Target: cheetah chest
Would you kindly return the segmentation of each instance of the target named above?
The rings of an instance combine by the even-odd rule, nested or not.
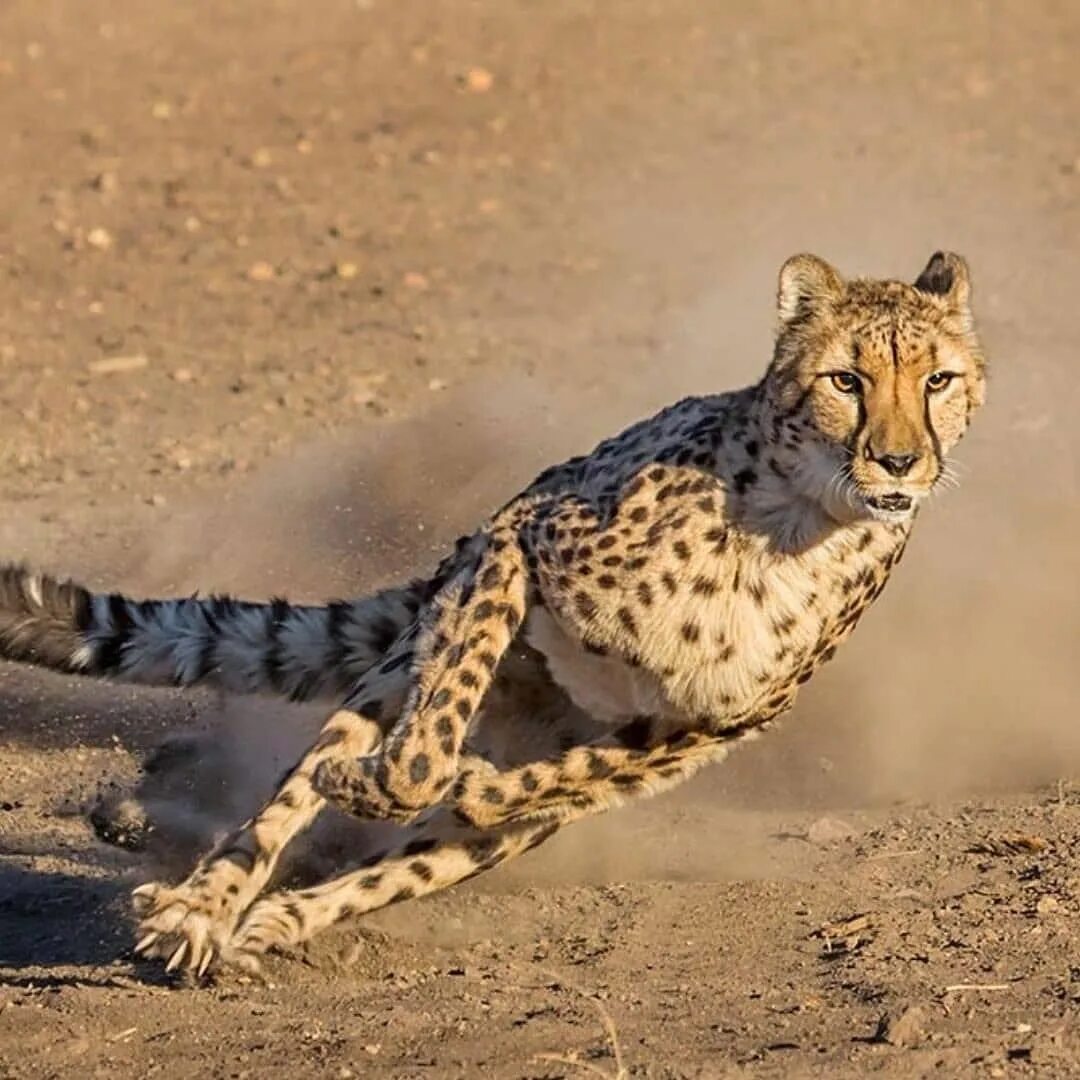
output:
[[[686,589],[672,596],[669,602],[635,614],[641,625],[635,653],[599,655],[584,647],[576,631],[544,607],[531,610],[526,628],[529,643],[545,656],[551,674],[578,706],[603,722],[620,723],[643,714],[677,723],[741,723],[754,716],[770,716],[789,707],[797,689],[852,631],[858,618],[884,585],[890,564],[877,549],[854,552],[845,546],[840,552],[825,550],[808,558],[770,559],[750,554],[731,566],[715,591],[706,596]]]

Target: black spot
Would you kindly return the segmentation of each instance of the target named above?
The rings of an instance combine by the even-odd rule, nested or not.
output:
[[[745,494],[749,487],[756,483],[757,479],[756,471],[748,468],[736,473],[733,479],[736,491],[741,495]]]
[[[683,561],[689,560],[691,554],[689,546],[686,542],[680,539],[675,541],[672,549],[677,558]]]
[[[591,620],[598,614],[598,606],[591,596],[583,591],[578,591],[574,597],[574,605],[580,617],[586,620]]]
[[[403,887],[393,894],[388,903],[393,904],[414,898],[416,894],[415,890],[410,887]]]
[[[677,584],[673,575],[669,571],[662,574],[661,580],[670,595],[674,595],[677,590]]]
[[[446,688],[441,688],[432,695],[428,705],[433,709],[441,709],[447,705],[451,699],[451,692]]]
[[[638,583],[636,589],[636,593],[638,600],[643,606],[648,607],[652,605],[654,599],[652,590],[648,583],[643,581]]]
[[[495,605],[489,600],[483,600],[475,607],[474,614],[476,618],[483,620],[490,618],[495,612]]]
[[[416,859],[408,864],[408,869],[423,882],[429,883],[433,880],[434,872],[428,863],[420,859]]]
[[[597,545],[598,549],[608,549],[614,546],[617,542],[616,537],[611,535],[605,535],[598,540]]]
[[[590,779],[604,779],[612,775],[614,768],[608,762],[603,755],[595,751],[590,751],[588,757],[588,774]]]
[[[636,638],[638,634],[638,627],[631,611],[625,607],[620,607],[617,612],[617,616],[621,624],[628,634]]]
[[[695,580],[692,586],[692,591],[697,595],[708,597],[713,596],[718,590],[718,581],[704,576],[699,576]]]
[[[452,720],[447,714],[442,714],[435,720],[435,729],[437,734],[442,737],[451,737],[454,733],[454,725]]]
[[[483,791],[481,797],[484,802],[493,805],[502,805],[504,801],[504,796],[500,789],[491,785],[487,785]]]
[[[539,786],[539,782],[534,773],[528,769],[524,769],[521,774],[521,784],[523,789],[528,792],[535,792]]]
[[[409,776],[411,781],[415,784],[421,784],[428,779],[430,772],[430,759],[426,753],[421,752],[416,754],[409,763]]]
[[[682,637],[689,643],[694,643],[698,641],[700,637],[700,626],[693,622],[687,622],[682,625],[681,630]]]
[[[628,519],[635,523],[642,523],[646,521],[649,515],[646,507],[639,506],[634,508],[628,515]]]

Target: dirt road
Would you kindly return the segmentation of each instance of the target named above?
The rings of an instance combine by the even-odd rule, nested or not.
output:
[[[1080,743],[1077,603],[1080,439],[1075,317],[1080,247],[1080,12],[1070,3],[748,3],[321,0],[166,4],[10,0],[0,18],[0,554],[139,594],[216,589],[308,599],[356,591],[430,564],[439,545],[546,465],[683,393],[731,387],[756,377],[769,356],[775,269],[794,250],[816,250],[849,273],[913,276],[937,247],[967,254],[993,373],[990,403],[961,451],[965,482],[930,508],[898,577],[837,663],[813,682],[788,726],[677,794],[573,828],[521,862],[457,890],[339,928],[299,956],[272,959],[266,985],[228,976],[205,990],[177,987],[131,957],[126,892],[154,872],[178,872],[209,833],[246,813],[310,731],[318,715],[281,706],[122,689],[0,668],[0,1076],[421,1077],[751,1077],[1079,1076]],[[101,844],[86,819],[99,794],[134,783],[143,756],[177,727],[201,736],[150,778],[145,789],[160,838],[150,853]]]

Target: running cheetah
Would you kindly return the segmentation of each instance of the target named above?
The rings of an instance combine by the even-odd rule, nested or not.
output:
[[[445,558],[433,576],[362,599],[313,607],[218,598],[135,601],[9,567],[0,571],[0,656],[66,671],[161,685],[215,684],[225,689],[341,703],[264,809],[205,856],[182,884],[145,884],[134,891],[141,953],[200,976],[218,962],[253,966],[267,949],[297,944],[342,918],[450,886],[536,846],[572,820],[672,786],[769,727],[852,630],[900,560],[919,506],[948,474],[947,456],[985,397],[985,365],[973,328],[967,263],[954,253],[936,253],[914,283],[844,278],[819,257],[797,254],[780,270],[774,359],[758,384],[726,394],[686,399],[540,476]],[[350,814],[407,823],[401,843],[337,878],[307,889],[263,892],[286,845],[330,802]],[[569,721],[555,724],[543,751],[505,756],[481,754],[485,696],[523,654],[539,658],[555,699],[592,719],[591,735]],[[535,732],[519,732],[522,746],[535,746]]]

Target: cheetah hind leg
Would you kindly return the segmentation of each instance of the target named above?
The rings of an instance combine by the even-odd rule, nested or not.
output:
[[[324,797],[352,815],[407,822],[442,799],[459,772],[461,748],[470,724],[494,678],[495,671],[524,618],[527,595],[525,562],[512,521],[477,539],[482,545],[469,569],[451,581],[429,607],[433,617],[418,639],[412,667],[413,685],[404,710],[377,752],[361,759],[327,761],[315,774],[314,785]]]
[[[412,836],[393,849],[367,859],[355,870],[311,888],[273,892],[253,903],[223,952],[222,960],[249,971],[258,971],[260,956],[270,950],[289,950],[340,920],[440,890],[477,875],[546,841],[560,826],[555,822],[530,823],[479,833],[441,811],[433,818],[413,826]]]
[[[192,873],[177,886],[151,882],[134,889],[131,900],[138,920],[137,954],[165,959],[167,972],[177,968],[202,976],[227,946],[242,915],[269,880],[277,862],[291,838],[309,826],[325,803],[311,785],[310,776],[323,760],[334,755],[370,752],[382,735],[377,724],[353,712],[341,710],[328,720],[318,741],[286,778],[271,801],[250,821],[236,830],[200,861]]]

